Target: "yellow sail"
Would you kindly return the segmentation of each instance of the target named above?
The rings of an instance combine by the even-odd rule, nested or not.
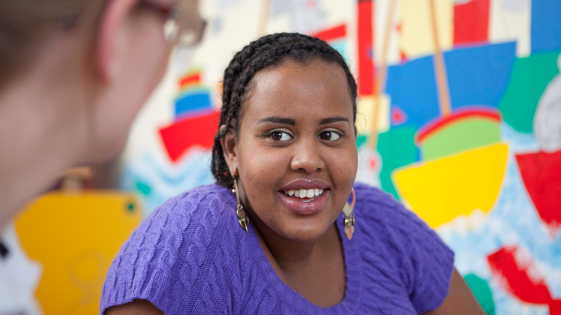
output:
[[[418,214],[430,226],[434,228],[450,221],[460,215],[468,215],[475,210],[479,209],[486,213],[491,210],[500,191],[506,168],[508,153],[508,147],[505,143],[492,145],[424,163],[416,164],[399,169],[394,172],[394,181],[402,198],[407,201],[412,210]]]

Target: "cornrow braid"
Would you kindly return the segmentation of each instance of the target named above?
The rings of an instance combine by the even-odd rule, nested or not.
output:
[[[254,41],[235,54],[224,73],[222,100],[222,106],[218,131],[215,136],[211,166],[212,173],[219,185],[228,188],[232,187],[234,179],[230,173],[220,141],[231,129],[238,133],[240,111],[251,86],[252,81],[256,73],[264,69],[276,66],[288,59],[303,64],[318,59],[325,61],[339,64],[345,72],[353,102],[353,121],[356,121],[356,107],[357,85],[344,59],[337,51],[322,40],[298,33],[279,33],[262,37]],[[225,127],[220,129],[221,125]]]

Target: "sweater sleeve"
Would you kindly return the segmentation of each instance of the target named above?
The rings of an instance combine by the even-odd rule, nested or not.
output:
[[[419,314],[434,310],[440,306],[448,294],[451,277],[454,266],[454,254],[425,222],[419,219],[416,214],[406,209],[402,209],[403,214],[402,221],[405,249],[408,254],[409,264],[409,273],[407,277],[413,281],[409,282],[408,288],[411,302],[416,310]]]
[[[136,299],[148,300],[166,314],[193,314],[204,313],[227,314],[233,312],[236,288],[228,283],[232,275],[225,275],[225,262],[232,263],[235,259],[225,250],[233,245],[223,243],[229,238],[234,239],[236,235],[228,235],[228,230],[223,229],[220,220],[211,208],[221,208],[223,204],[208,194],[192,192],[168,201],[147,218],[143,222],[123,247],[110,268],[103,287],[100,309],[100,315],[109,307],[129,303]]]
[[[361,195],[365,195],[375,203],[376,215],[383,218],[381,228],[385,229],[385,240],[394,260],[404,287],[407,291],[411,303],[418,314],[434,310],[440,306],[448,294],[451,277],[454,266],[454,253],[450,250],[433,230],[413,212],[407,209],[390,195],[370,187],[358,186],[359,190],[367,190],[368,194],[362,191]]]

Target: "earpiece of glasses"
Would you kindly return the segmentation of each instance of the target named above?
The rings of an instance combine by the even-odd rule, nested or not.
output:
[[[178,0],[174,5],[165,5],[157,3],[155,0],[139,0],[138,5],[155,11],[165,19],[163,30],[165,38],[170,43],[185,47],[193,46],[199,43],[202,39],[206,26],[207,22],[199,16],[198,11],[197,1],[193,0]],[[64,14],[58,18],[58,23],[60,28],[69,30],[75,27],[80,13],[72,11]]]
[[[166,39],[171,43],[176,43],[181,46],[187,46],[187,47],[195,45],[201,42],[207,22],[201,18],[200,25],[195,29],[185,29],[181,30],[181,27],[177,20],[173,18],[168,18],[164,25],[164,34]]]
[[[164,6],[148,0],[140,0],[139,4],[145,7],[155,10],[159,13],[166,19],[163,30],[166,39],[171,43],[176,43],[181,46],[189,47],[198,44],[202,39],[207,22],[200,18],[197,11],[197,7],[187,8],[186,1],[179,1],[175,4],[170,6]]]

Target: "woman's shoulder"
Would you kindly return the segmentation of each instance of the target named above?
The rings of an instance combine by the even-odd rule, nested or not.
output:
[[[199,186],[191,190],[182,193],[169,199],[155,211],[166,211],[171,208],[171,209],[176,210],[181,209],[188,212],[191,212],[199,210],[208,210],[216,212],[224,208],[224,204],[230,202],[235,202],[234,196],[230,190],[215,184],[207,185]]]
[[[454,254],[430,227],[412,211],[407,209],[391,195],[381,191],[377,188],[358,183],[355,187],[356,196],[355,215],[357,227],[356,231],[361,239],[361,253],[369,262],[376,261],[374,270],[372,262],[365,265],[366,271],[373,275],[379,270],[384,270],[380,278],[394,275],[392,279],[399,279],[408,292],[411,301],[417,311],[422,313],[436,308],[446,296],[453,268]]]
[[[217,229],[225,233],[229,230],[221,228],[233,218],[232,212],[235,207],[235,201],[227,189],[216,185],[206,185],[190,190],[168,200],[149,215],[133,233],[121,251],[120,256],[128,252],[148,249],[153,250],[165,250],[169,247],[176,247],[186,243],[199,243],[201,249],[207,246]],[[171,250],[176,252],[177,248]]]
[[[354,188],[356,195],[356,200],[355,211],[368,220],[386,221],[390,220],[395,222],[396,219],[403,220],[409,220],[417,218],[416,215],[404,207],[402,203],[395,199],[393,195],[385,192],[376,187],[360,183],[355,183]]]
[[[363,184],[355,184],[354,188],[356,195],[355,215],[357,223],[362,221],[369,233],[373,237],[378,237],[383,233],[382,237],[387,240],[392,238],[396,241],[407,243],[410,239],[417,239],[422,236],[429,236],[420,243],[426,243],[428,245],[433,242],[441,242],[439,238],[433,230],[414,212],[408,209],[392,195],[382,191],[378,188]]]
[[[233,246],[230,242],[239,231],[230,227],[236,227],[235,214],[235,200],[227,189],[214,185],[199,187],[170,199],[148,216],[131,236],[113,262],[106,279],[102,296],[102,308],[128,303],[134,299],[145,299],[150,301],[160,309],[169,311],[177,305],[168,301],[171,296],[184,296],[181,300],[188,301],[188,297],[198,297],[197,290],[194,286],[198,283],[205,283],[213,279],[212,284],[219,281],[220,274],[209,278],[212,273],[208,268],[234,262],[236,259],[229,248]]]
[[[190,225],[214,226],[220,222],[221,218],[228,215],[231,209],[227,206],[235,202],[233,195],[227,189],[217,185],[204,185],[178,195],[169,199],[163,204],[155,210],[144,220],[142,225],[148,225],[147,228],[159,223],[166,226],[166,231],[174,231],[173,228],[183,229]]]

